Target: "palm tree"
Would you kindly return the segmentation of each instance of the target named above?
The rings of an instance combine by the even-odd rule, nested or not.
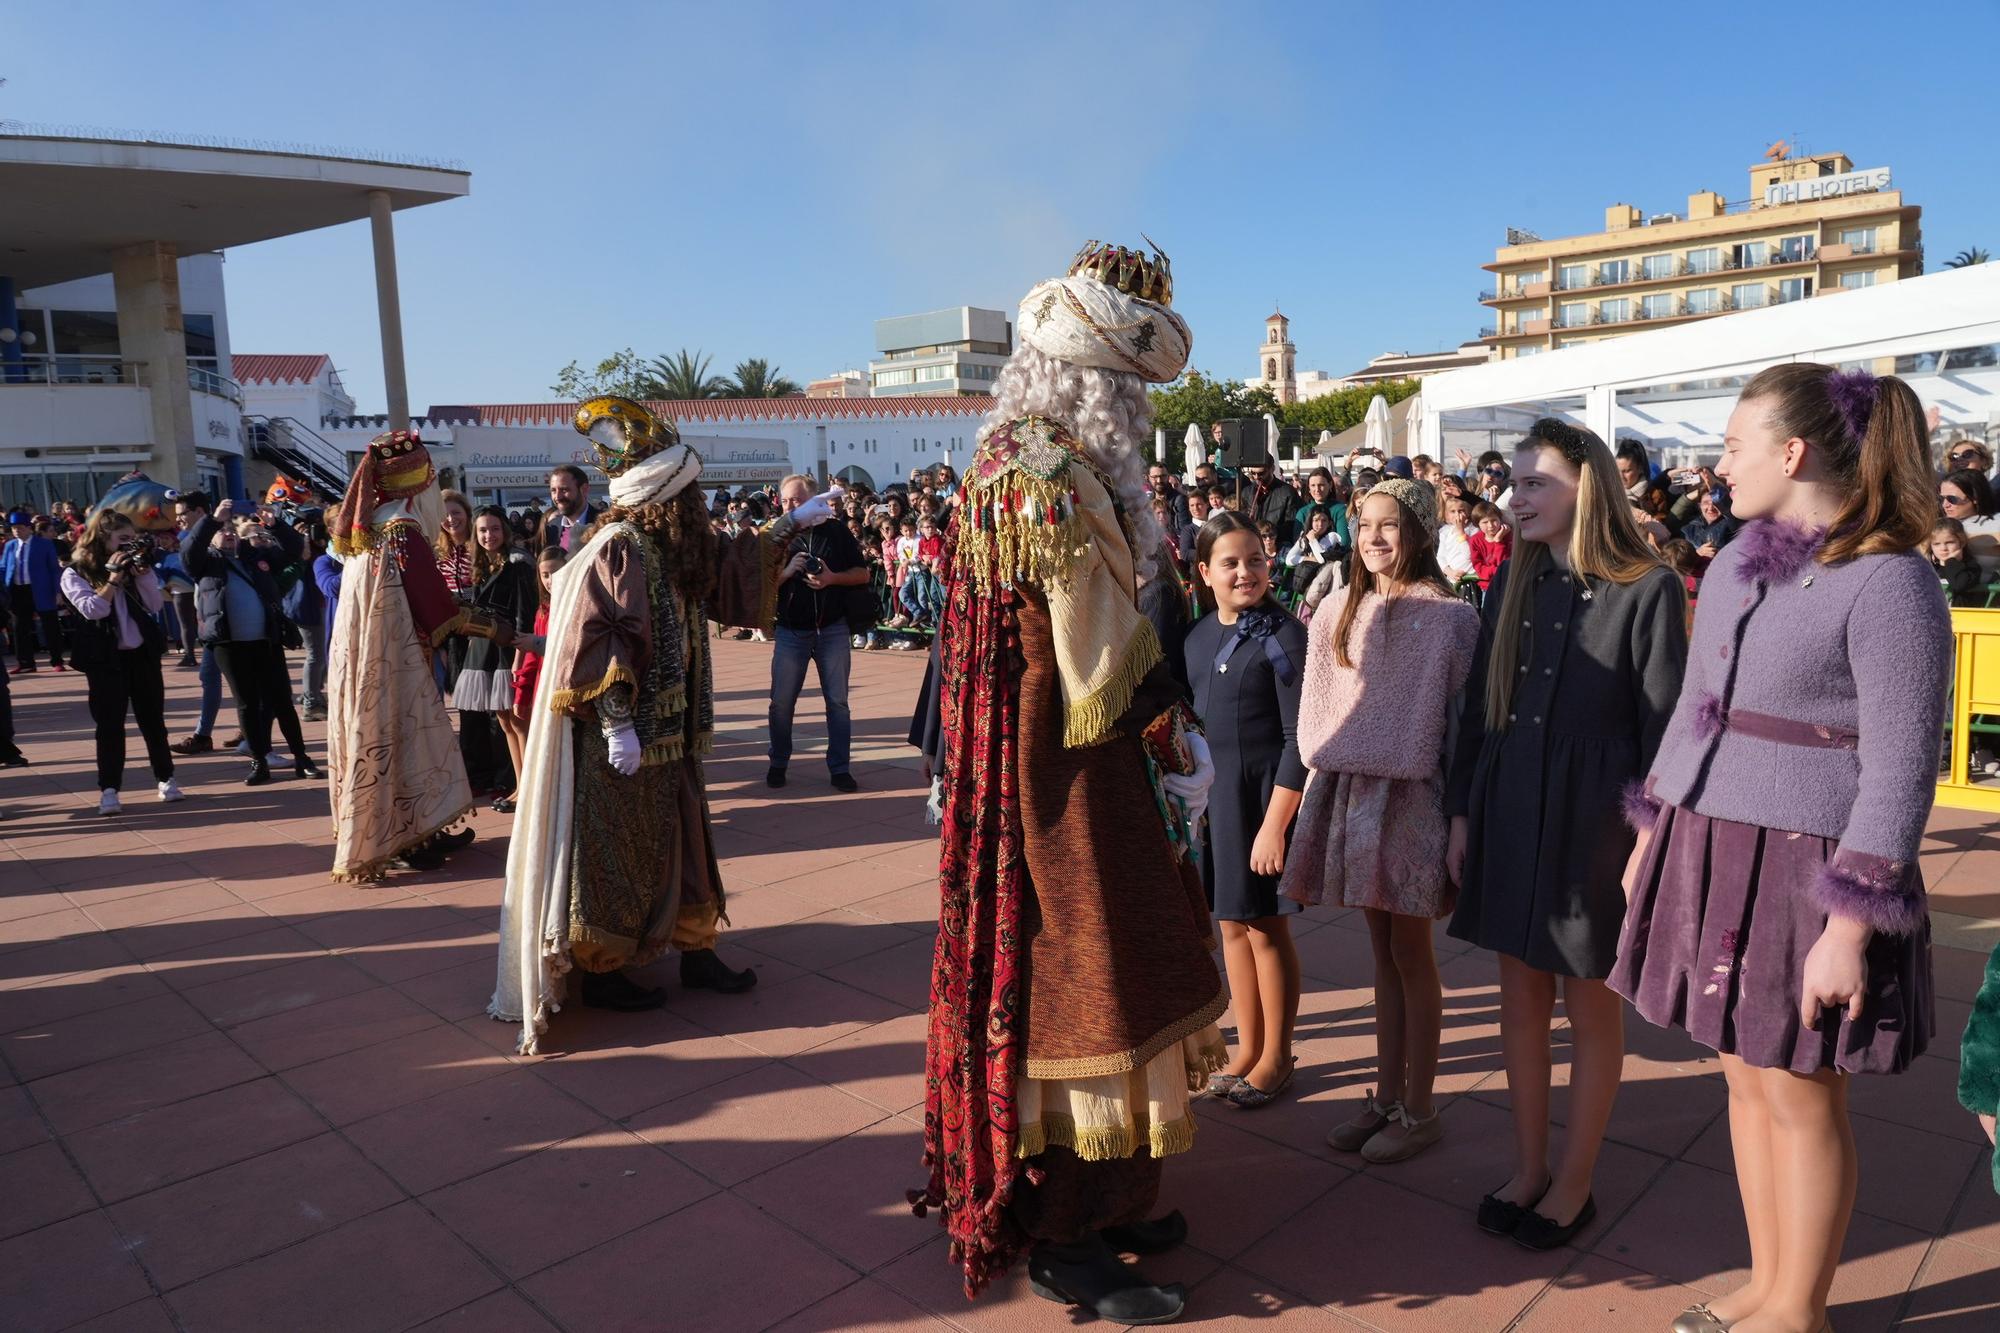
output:
[[[778,369],[763,358],[752,358],[738,363],[733,379],[723,381],[719,396],[733,398],[769,398],[797,396],[803,392],[802,387],[796,382],[782,376]]]
[[[1990,257],[1987,251],[1981,247],[1974,247],[1960,251],[1944,265],[1948,270],[1978,265],[1987,262]]]
[[[650,364],[650,370],[661,398],[670,400],[697,399],[723,396],[728,381],[707,374],[711,357],[698,351],[691,353],[685,347],[671,357],[663,356],[654,358]]]

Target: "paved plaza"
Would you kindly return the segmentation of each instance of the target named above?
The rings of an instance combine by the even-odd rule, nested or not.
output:
[[[141,765],[129,768],[126,815],[97,818],[81,677],[47,672],[14,680],[17,728],[36,765],[0,781],[0,1330],[611,1330],[1068,1329],[1081,1320],[1012,1281],[967,1304],[934,1220],[913,1218],[904,1191],[919,1185],[924,1011],[935,908],[935,852],[916,754],[902,743],[923,655],[857,654],[853,679],[859,796],[838,797],[816,756],[825,736],[809,686],[789,789],[762,784],[769,647],[731,641],[717,647],[718,746],[708,770],[731,915],[724,956],[757,966],[762,984],[746,997],[681,992],[671,960],[653,969],[672,994],[664,1011],[624,1017],[572,1007],[555,1018],[543,1058],[514,1057],[515,1028],[487,1019],[508,819],[481,812],[478,842],[443,871],[366,886],[332,884],[325,786],[288,780],[246,790],[233,754],[183,761],[184,805],[157,805]],[[1474,1229],[1472,1205],[1510,1169],[1494,962],[1440,935],[1447,1010],[1440,1087],[1449,1137],[1414,1162],[1369,1168],[1322,1146],[1324,1132],[1366,1089],[1372,1053],[1371,952],[1357,916],[1314,911],[1295,922],[1305,973],[1298,1096],[1257,1113],[1203,1102],[1198,1149],[1167,1169],[1168,1203],[1188,1213],[1193,1242],[1148,1271],[1190,1285],[1189,1326],[1417,1330],[1651,1330],[1734,1281],[1746,1261],[1717,1062],[1686,1040],[1631,1022],[1625,1083],[1599,1173],[1600,1220],[1572,1248],[1536,1255]],[[1934,816],[1924,858],[1938,924],[1939,1038],[1909,1074],[1855,1082],[1861,1197],[1833,1298],[1839,1331],[2000,1329],[2000,1210],[1981,1133],[1954,1101],[1957,1043],[2000,910],[2000,838],[1985,821],[1945,810]],[[169,668],[171,731],[191,730],[195,676]]]

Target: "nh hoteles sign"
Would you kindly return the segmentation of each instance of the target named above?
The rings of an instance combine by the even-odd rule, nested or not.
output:
[[[1876,168],[1828,176],[1778,183],[1767,186],[1764,195],[1764,205],[1770,206],[1811,201],[1887,189],[1892,181],[1889,168]]]

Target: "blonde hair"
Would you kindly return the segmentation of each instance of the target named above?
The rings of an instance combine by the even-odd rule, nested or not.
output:
[[[1163,536],[1148,502],[1144,448],[1150,433],[1153,410],[1145,382],[1136,374],[1079,366],[1053,358],[1024,343],[1017,348],[995,383],[996,406],[979,429],[982,442],[995,428],[1028,415],[1046,416],[1067,426],[1075,434],[1090,459],[1107,476],[1132,534],[1136,581],[1143,585],[1155,575]]]
[[[1579,475],[1568,553],[1569,568],[1580,578],[1605,580],[1620,585],[1632,584],[1654,570],[1666,567],[1638,527],[1611,451],[1596,434],[1551,417],[1536,422],[1516,452],[1546,448],[1556,451]],[[1520,630],[1537,577],[1555,561],[1548,545],[1517,535],[1491,643],[1484,700],[1487,729],[1498,732],[1507,726],[1519,664]]]

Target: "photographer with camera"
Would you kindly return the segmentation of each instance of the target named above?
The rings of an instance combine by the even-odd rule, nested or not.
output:
[[[867,586],[870,574],[855,539],[842,523],[828,522],[841,495],[838,487],[815,497],[813,478],[797,473],[784,479],[780,491],[783,515],[763,532],[766,550],[774,553],[766,568],[778,559],[772,682],[768,787],[784,787],[790,756],[794,713],[809,662],[816,667],[827,711],[829,768],[833,787],[846,793],[859,789],[850,771],[851,723],[847,693],[852,651],[848,629],[850,590]]]
[[[237,516],[233,500],[225,499],[189,529],[181,557],[187,572],[197,580],[197,608],[204,642],[212,644],[222,673],[237,701],[240,728],[250,747],[251,769],[243,785],[256,786],[270,782],[268,762],[273,721],[282,728],[300,778],[316,779],[324,776],[309,756],[295,706],[285,647],[303,645],[300,631],[282,614],[278,572],[303,557],[304,539],[269,507],[260,507],[254,519]]]
[[[125,719],[129,707],[144,740],[161,801],[181,801],[164,719],[164,689],[161,664],[166,639],[156,620],[164,596],[153,565],[157,556],[150,539],[138,533],[130,520],[115,510],[99,509],[89,521],[59,582],[62,595],[76,616],[71,633],[72,661],[86,675],[88,706],[96,731],[96,757],[100,815],[118,815],[126,752]]]

